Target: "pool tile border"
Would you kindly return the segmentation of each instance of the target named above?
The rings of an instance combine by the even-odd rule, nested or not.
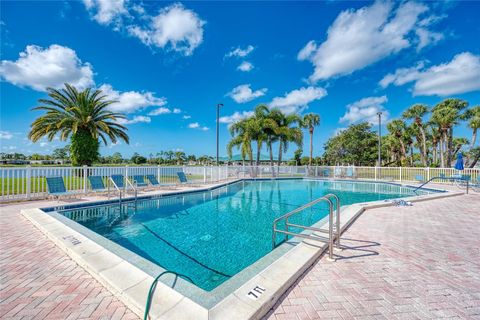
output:
[[[327,249],[327,244],[323,244],[310,240],[303,240],[286,252],[267,267],[211,308],[204,307],[178,292],[162,282],[158,282],[150,312],[152,319],[258,319],[267,313],[281,296]],[[138,315],[143,316],[144,308],[149,288],[154,278],[128,261],[124,260],[87,237],[37,208],[33,209],[22,210],[22,214],[28,219],[50,239],[76,262],[86,270]],[[343,207],[341,211],[341,229],[343,233],[354,220],[367,209],[389,206],[393,206],[393,201],[376,201],[365,203],[355,204]],[[460,195],[464,192],[444,192],[404,198],[410,202],[424,201]],[[249,293],[257,286],[264,290],[256,299],[252,299]],[[176,192],[175,194],[188,192],[209,190],[226,184],[222,184],[214,187]],[[328,219],[323,219],[314,225],[328,227]],[[295,238],[291,240],[296,242]]]

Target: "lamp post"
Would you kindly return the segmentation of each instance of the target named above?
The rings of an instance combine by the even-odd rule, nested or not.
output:
[[[220,107],[224,107],[223,106],[222,102],[217,104],[216,113],[216,164],[218,167],[219,163],[219,113]]]
[[[378,117],[378,166],[381,167],[381,118],[382,112],[379,112],[377,113]]]

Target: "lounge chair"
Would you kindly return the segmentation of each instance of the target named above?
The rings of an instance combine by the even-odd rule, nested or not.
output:
[[[480,176],[478,176],[475,182],[472,181],[471,185],[472,189],[476,192],[480,192]]]
[[[184,172],[179,171],[178,173],[177,171],[177,175],[181,184],[184,185],[195,187],[198,187],[199,185],[192,184],[187,178]]]
[[[330,174],[331,170],[329,169],[324,169],[322,173],[323,177],[330,177]]]
[[[62,177],[46,177],[47,187],[48,192],[50,196],[51,196],[55,198],[56,196],[57,200],[62,196],[75,196],[79,194],[78,192],[68,191],[67,190],[65,186],[64,181]]]
[[[91,190],[95,192],[107,192],[108,190],[105,186],[105,185],[103,181],[103,177],[101,176],[89,176],[88,179],[90,183]]]
[[[133,182],[136,187],[140,187],[140,188],[149,186],[148,185],[148,184],[145,180],[143,175],[135,175],[129,178],[133,181]]]
[[[124,189],[125,187],[124,176],[122,175],[111,175],[110,177],[111,179],[114,183],[119,189]]]
[[[175,186],[171,185],[164,184],[160,184],[155,175],[151,174],[152,175],[146,175],[146,178],[148,182],[152,187],[156,188],[160,188],[175,189]]]
[[[355,173],[353,168],[347,168],[346,173],[346,177],[348,178],[352,178],[352,179],[356,178]]]

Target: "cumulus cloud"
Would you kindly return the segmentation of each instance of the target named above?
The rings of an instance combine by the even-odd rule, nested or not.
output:
[[[153,116],[165,114],[171,114],[169,113],[177,114],[181,113],[181,109],[177,108],[175,108],[172,110],[168,108],[164,107],[160,107],[149,112],[148,115]]]
[[[347,111],[344,116],[340,118],[339,122],[351,124],[360,121],[368,122],[373,124],[378,122],[378,117],[377,113],[382,111],[382,121],[386,121],[389,115],[388,111],[383,106],[388,100],[386,95],[378,97],[367,97],[346,106]]]
[[[238,86],[234,88],[228,94],[227,92],[227,96],[229,96],[238,103],[245,103],[253,100],[259,97],[264,96],[267,91],[267,88],[264,88],[253,91],[250,84],[244,84]]]
[[[253,64],[247,61],[243,61],[236,69],[244,72],[248,72],[250,71],[254,68]]]
[[[117,101],[116,103],[110,105],[109,108],[113,111],[120,112],[131,113],[144,108],[152,106],[156,106],[160,107],[165,105],[167,102],[166,98],[162,97],[155,97],[153,92],[140,92],[134,91],[120,92],[113,89],[111,85],[105,84],[99,88],[109,99]]]
[[[67,47],[54,44],[45,49],[41,47],[33,45],[28,45],[25,50],[19,54],[19,58],[15,61],[6,60],[2,60],[0,66],[0,76],[6,81],[18,86],[29,87],[38,91],[44,91],[48,87],[58,88],[63,87],[64,83],[69,83],[80,89],[88,87],[94,84],[93,77],[94,73],[91,64],[83,62],[78,58],[75,51]]]
[[[189,115],[185,115],[181,118],[185,119],[189,119],[192,117]]]
[[[129,34],[138,38],[146,45],[162,48],[167,48],[181,53],[188,56],[192,54],[195,49],[203,42],[203,27],[205,23],[194,11],[187,9],[180,3],[176,3],[162,9],[158,15],[153,17],[149,17],[150,22],[148,26],[131,25],[127,27]]]
[[[193,122],[195,123],[190,123],[188,126],[188,128],[202,130],[202,131],[206,131],[210,129],[209,128],[205,126],[202,127],[198,122]]]
[[[10,140],[13,136],[13,134],[7,131],[1,131],[0,129],[0,139]]]
[[[346,10],[341,12],[327,31],[327,39],[319,45],[314,41],[309,41],[296,57],[300,60],[308,60],[314,65],[314,71],[309,80],[313,82],[328,79],[335,76],[346,75],[363,68],[388,56],[396,53],[417,43],[420,48],[437,41],[441,38],[440,34],[431,32],[426,28],[430,23],[420,18],[429,10],[426,5],[414,2],[403,2],[397,6],[392,2],[377,1],[370,6],[363,7],[357,10]]]
[[[252,116],[255,113],[252,111],[245,111],[239,112],[237,111],[232,114],[232,115],[220,117],[219,120],[220,123],[225,123],[230,124],[239,121],[248,117]]]
[[[414,81],[413,96],[424,95],[428,96],[431,95],[445,96],[455,94],[460,94],[480,90],[480,55],[475,55],[469,52],[464,52],[454,56],[452,61],[425,68],[423,63],[411,68],[404,68],[396,70],[393,74],[387,74],[379,83],[384,89],[391,84],[398,86]]]
[[[240,47],[238,47],[232,50],[225,55],[227,57],[236,57],[243,58],[249,55],[254,49],[255,48],[251,45],[249,45],[244,49],[243,49]]]
[[[129,14],[125,6],[125,0],[83,0],[84,5],[92,16],[92,18],[100,24],[107,25],[113,22],[120,23],[121,21],[121,17]]]
[[[174,108],[172,112],[175,114],[180,114],[181,113],[181,109],[177,108]]]
[[[288,113],[300,112],[307,108],[309,103],[322,98],[327,95],[327,91],[325,89],[318,87],[302,87],[302,88],[294,90],[285,94],[283,97],[275,97],[269,104],[270,108],[280,108],[283,112]]]
[[[138,115],[140,116],[135,116],[131,119],[117,119],[118,123],[122,124],[126,124],[145,123],[149,123],[151,122],[151,118],[146,116]]]

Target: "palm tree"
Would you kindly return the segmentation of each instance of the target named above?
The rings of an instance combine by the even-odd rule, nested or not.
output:
[[[460,112],[468,106],[468,102],[458,99],[445,99],[434,107],[432,110],[432,121],[439,126],[442,134],[442,141],[440,143],[440,149],[444,149],[441,153],[441,167],[451,166],[453,145],[453,127],[466,116]]]
[[[475,146],[477,135],[477,131],[480,127],[480,105],[478,105],[466,111],[465,116],[466,119],[469,120],[468,125],[468,127],[472,129],[472,136],[470,144],[470,149],[473,149]]]
[[[403,114],[403,118],[408,119],[414,119],[415,129],[418,129],[422,140],[418,142],[421,144],[421,148],[418,148],[422,151],[420,153],[422,164],[426,167],[428,164],[427,150],[426,143],[426,138],[425,129],[423,124],[422,119],[428,112],[428,106],[421,104],[415,104],[406,110]]]
[[[310,150],[309,163],[310,167],[312,165],[313,151],[313,140],[314,128],[319,125],[320,125],[320,117],[318,114],[312,113],[308,113],[310,114],[306,114],[303,118],[302,124],[304,128],[308,128],[310,136]]]
[[[277,162],[279,167],[281,165],[282,159],[283,154],[288,151],[289,143],[294,143],[299,147],[297,148],[302,148],[303,137],[303,133],[299,127],[291,127],[296,124],[301,124],[301,119],[298,115],[294,114],[286,114],[282,112],[278,109],[272,109],[270,113],[270,117],[276,122],[276,133],[277,139],[279,143],[278,148],[278,157]]]
[[[98,157],[99,139],[107,146],[107,137],[115,144],[119,138],[128,144],[129,138],[126,132],[127,128],[116,121],[126,118],[123,114],[109,111],[108,106],[117,101],[108,100],[101,90],[93,90],[89,88],[79,92],[74,86],[65,83],[65,87],[59,90],[51,88],[47,88],[49,99],[39,99],[39,103],[43,104],[32,109],[35,110],[43,110],[47,112],[32,123],[28,138],[35,142],[46,136],[50,142],[58,133],[60,140],[65,141],[70,137],[71,142],[70,147],[71,156],[73,165],[91,165]]]
[[[400,151],[400,160],[403,165],[403,162],[406,158],[406,153],[407,153],[404,139],[406,127],[405,123],[401,120],[399,119],[395,119],[397,120],[393,120],[387,124],[387,128],[392,135],[397,139],[399,143],[401,148]]]
[[[236,122],[231,125],[229,129],[232,136],[233,137],[227,146],[227,150],[229,158],[233,157],[232,156],[232,150],[235,146],[240,149],[243,162],[248,154],[250,165],[253,165],[253,155],[252,148],[251,144],[253,140],[249,129],[248,118]]]

